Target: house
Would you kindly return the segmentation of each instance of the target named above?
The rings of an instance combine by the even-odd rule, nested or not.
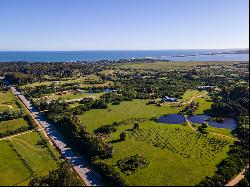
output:
[[[59,81],[52,81],[52,85],[53,84],[59,83]]]
[[[197,86],[197,89],[200,90],[210,90],[216,87],[214,86]]]
[[[162,97],[162,101],[165,102],[177,102],[178,101],[177,98],[173,98],[166,96],[163,98]]]
[[[76,89],[75,93],[77,93],[81,94],[85,93],[84,90],[80,89]]]

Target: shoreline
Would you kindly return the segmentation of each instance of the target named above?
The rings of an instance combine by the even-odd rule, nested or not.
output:
[[[10,51],[0,51],[0,63],[6,62],[7,63],[27,62],[29,63],[38,62],[42,62],[46,63],[51,62],[62,62],[66,63],[71,62],[94,63],[126,62],[143,61],[171,61],[175,62],[180,61],[240,61],[249,61],[249,49],[243,49],[238,50],[209,50],[205,51],[201,50],[181,50],[171,51],[172,50],[161,51],[159,50],[147,52],[149,51],[88,51],[48,51],[50,52],[42,51],[16,51],[18,52]]]

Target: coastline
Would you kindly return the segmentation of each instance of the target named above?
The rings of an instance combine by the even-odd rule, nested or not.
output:
[[[0,51],[0,62],[63,62],[83,62],[87,63],[98,62],[108,62],[131,61],[137,60],[158,61],[249,61],[249,49],[229,50],[217,50],[212,50],[153,50],[123,51]]]

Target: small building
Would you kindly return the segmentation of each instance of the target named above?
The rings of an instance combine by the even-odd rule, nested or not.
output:
[[[76,89],[76,93],[80,93],[81,94],[85,93],[84,90],[80,89]]]
[[[52,81],[53,84],[59,83],[59,81]]]
[[[215,86],[197,86],[197,89],[200,90],[210,90],[216,88]]]
[[[165,102],[177,102],[178,101],[177,98],[174,98],[166,96],[163,98],[162,97],[162,101]]]

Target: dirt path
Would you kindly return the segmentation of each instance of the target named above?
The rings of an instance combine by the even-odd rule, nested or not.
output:
[[[227,138],[235,141],[236,140],[238,139],[233,137],[232,137],[222,134],[214,132],[209,132],[209,134],[212,134],[223,137],[223,138]],[[188,119],[186,115],[184,115],[185,120],[187,125],[194,131],[197,131],[197,128],[194,128],[191,123]]]
[[[234,186],[240,182],[245,176],[246,173],[249,168],[249,166],[247,166],[244,170],[232,179],[232,180],[228,182],[225,186]]]
[[[29,133],[34,132],[38,130],[38,131],[42,131],[44,129],[32,129],[34,130],[30,130],[18,133],[8,136],[1,138],[0,137],[0,141],[5,140],[7,140],[14,137],[22,135]]]
[[[6,106],[10,108],[11,109],[12,109],[14,108],[10,105],[5,104],[1,104],[0,106]]]
[[[181,103],[182,104],[190,104],[194,99],[202,97],[208,94],[206,93],[204,93],[204,94],[192,97],[189,102]]]

